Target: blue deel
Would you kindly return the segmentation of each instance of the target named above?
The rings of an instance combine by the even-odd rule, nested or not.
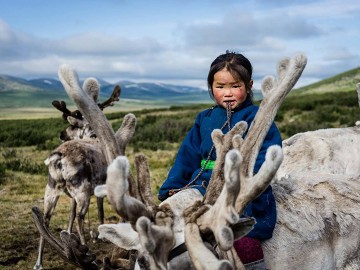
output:
[[[211,132],[215,129],[219,129],[223,126],[227,119],[226,109],[220,106],[216,106],[199,113],[192,128],[188,133],[180,147],[174,165],[170,170],[166,179],[159,190],[158,198],[162,201],[168,197],[170,189],[176,189],[184,187],[196,177],[201,169],[201,160],[206,160],[213,144],[211,137]],[[250,216],[256,218],[256,223],[254,227],[247,236],[261,240],[270,239],[276,223],[276,205],[271,186],[269,186],[260,196],[250,203],[249,203],[244,212],[244,216]],[[249,127],[255,116],[259,106],[254,105],[250,99],[248,99],[233,111],[231,118],[231,128],[240,121],[246,121]],[[272,145],[282,145],[281,136],[274,122],[272,124],[260,150],[255,165],[254,174],[256,174],[265,160],[265,155],[268,147]],[[193,183],[191,187],[196,188],[204,195],[206,190],[202,185],[203,182],[207,187],[210,180],[212,170],[208,169],[203,171],[200,177]],[[211,160],[216,160],[216,151],[212,151]],[[227,124],[222,131],[227,134],[228,130]]]

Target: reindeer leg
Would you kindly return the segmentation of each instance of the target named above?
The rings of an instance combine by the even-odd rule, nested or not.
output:
[[[98,215],[99,225],[104,224],[104,212],[103,201],[104,201],[103,197],[97,197],[97,203],[98,211]]]
[[[98,216],[99,225],[105,224],[104,223],[104,210],[103,201],[104,201],[103,197],[97,197],[97,206],[98,212],[97,210]],[[91,239],[95,242],[98,237],[99,232],[97,227],[95,230],[95,228],[90,231]]]
[[[79,206],[79,210],[77,216],[77,229],[81,243],[81,244],[85,245],[86,241],[85,242],[84,225],[84,219],[87,212],[89,208],[90,202],[90,192],[83,192],[85,193],[80,193],[80,196],[76,197],[77,205]]]
[[[60,195],[61,189],[53,188],[48,184],[47,185],[45,189],[44,200],[44,223],[46,227],[49,227],[50,220],[55,208]],[[38,270],[43,269],[42,263],[43,257],[44,246],[45,242],[43,237],[40,235],[39,245],[38,250],[38,255],[35,266],[32,268]]]
[[[76,215],[76,210],[77,204],[75,198],[71,198],[70,210],[69,221],[68,230],[67,230],[70,235],[72,232],[72,230],[74,222]]]

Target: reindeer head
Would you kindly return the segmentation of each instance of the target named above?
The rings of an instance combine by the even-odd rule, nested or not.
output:
[[[62,117],[64,120],[68,121],[70,125],[64,130],[60,132],[60,138],[63,142],[75,139],[96,139],[96,135],[89,123],[83,116],[79,110],[71,111],[68,109],[66,103],[63,101],[54,100],[52,103],[53,106],[60,111],[63,112]],[[94,78],[87,78],[83,84],[83,88],[94,101],[96,103],[99,95],[100,87],[98,81]],[[121,91],[120,85],[116,85],[111,95],[107,100],[102,103],[98,103],[99,108],[102,110],[107,107],[113,106],[114,102],[118,101]]]

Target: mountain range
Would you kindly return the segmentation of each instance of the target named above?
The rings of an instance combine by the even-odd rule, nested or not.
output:
[[[178,85],[145,82],[141,83],[137,83],[129,81],[124,81],[114,84],[98,79],[101,86],[99,101],[101,102],[109,97],[113,89],[116,84],[120,85],[121,89],[120,100],[126,100],[145,104],[160,105],[179,105],[195,103],[212,103],[207,91],[201,88]],[[9,108],[47,108],[52,107],[51,102],[54,100],[63,100],[71,103],[62,85],[59,80],[46,78],[28,79],[6,75],[0,75],[0,97],[1,95],[0,109]],[[291,94],[298,95],[319,93],[337,91],[352,91],[355,87],[356,83],[360,83],[360,67],[358,67],[320,81],[295,90]],[[260,91],[254,90],[255,99],[261,99],[261,95]]]
[[[0,105],[0,108],[29,107],[51,107],[52,100],[59,100],[70,101],[60,81],[55,79],[44,78],[32,79],[27,80],[22,78],[6,75],[0,75],[0,93],[2,101]],[[121,86],[121,99],[126,99],[142,101],[167,102],[171,104],[202,103],[207,103],[211,102],[207,90],[200,88],[187,86],[157,83],[137,83],[129,81],[121,81],[115,84],[112,84],[98,78],[101,87],[100,92],[100,101],[107,99],[111,94],[116,84]]]

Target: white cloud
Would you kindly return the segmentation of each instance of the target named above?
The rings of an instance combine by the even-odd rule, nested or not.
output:
[[[244,53],[252,62],[254,67],[254,76],[257,85],[265,75],[275,74],[277,61],[284,57],[303,52],[309,57],[309,62],[300,80],[301,84],[328,77],[355,67],[359,66],[360,55],[359,48],[360,20],[359,22],[360,1],[351,0],[346,4],[341,0],[297,1],[272,1],[258,0],[239,3],[227,0],[226,5],[214,4],[213,10],[208,15],[205,11],[202,16],[184,19],[170,16],[163,10],[158,14],[151,15],[158,20],[153,25],[146,21],[142,23],[140,14],[134,13],[138,21],[136,27],[132,25],[126,28],[126,17],[120,31],[117,25],[110,25],[111,20],[107,18],[108,27],[102,31],[96,28],[82,26],[83,31],[70,35],[44,38],[32,32],[27,33],[16,29],[0,18],[0,73],[18,76],[33,77],[56,77],[59,64],[67,63],[76,69],[81,77],[93,76],[111,81],[129,80],[140,81],[178,82],[180,84],[201,86],[206,87],[206,77],[211,60],[228,49]],[[188,1],[185,8],[191,9],[195,3]],[[165,25],[161,26],[161,16],[166,16]],[[200,13],[191,10],[194,15]],[[191,12],[182,12],[183,15]]]

